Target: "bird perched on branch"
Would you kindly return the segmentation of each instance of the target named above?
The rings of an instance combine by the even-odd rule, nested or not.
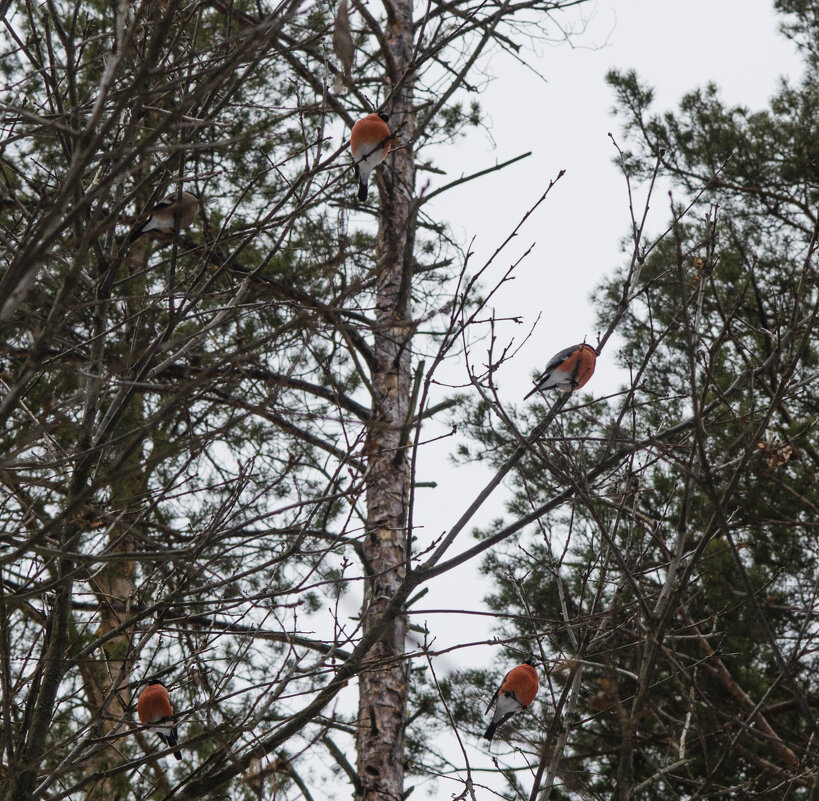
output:
[[[361,202],[367,199],[369,178],[373,169],[385,159],[390,149],[392,136],[387,123],[389,117],[385,112],[370,114],[357,121],[352,128],[350,146],[355,168],[355,172],[359,181],[358,198]]]
[[[523,400],[527,399],[537,391],[553,388],[566,392],[571,392],[584,386],[593,375],[596,363],[596,351],[585,342],[562,350],[550,360],[541,376],[535,382],[535,388],[528,393]]]
[[[495,693],[488,706],[486,713],[495,702],[495,710],[492,720],[483,737],[491,742],[497,728],[516,713],[528,707],[534,699],[537,693],[539,684],[536,670],[532,661],[527,660],[522,664],[515,667],[508,672],[499,688]]]
[[[177,760],[181,760],[181,753],[178,748],[177,727],[173,721],[173,710],[171,706],[167,689],[158,679],[150,680],[148,685],[140,694],[137,704],[137,710],[140,722],[156,732],[164,744],[175,748],[173,753]]]
[[[138,223],[129,237],[129,243],[133,242],[141,236],[152,231],[169,232],[186,229],[195,221],[199,208],[199,202],[196,196],[188,192],[182,192],[180,197],[175,193],[170,194],[154,206],[148,218]]]

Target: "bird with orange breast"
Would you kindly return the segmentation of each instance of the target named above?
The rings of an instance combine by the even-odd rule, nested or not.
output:
[[[369,179],[373,169],[385,159],[391,147],[392,134],[387,124],[389,117],[384,111],[367,115],[355,123],[351,131],[350,147],[356,175],[359,181],[358,198],[361,202],[367,200]]]
[[[495,710],[492,720],[483,737],[491,742],[497,728],[516,713],[528,707],[534,699],[537,693],[539,684],[536,670],[532,661],[527,660],[522,664],[515,667],[507,673],[501,685],[495,693],[488,706],[486,713],[495,702]]]
[[[547,365],[544,371],[535,382],[535,387],[523,399],[527,399],[536,392],[552,388],[558,389],[564,392],[571,392],[584,386],[592,376],[595,370],[597,354],[594,348],[584,342],[565,349],[554,355]]]
[[[137,707],[138,716],[141,723],[157,733],[163,743],[175,749],[173,753],[177,760],[182,760],[181,752],[178,748],[177,727],[173,722],[173,710],[171,706],[167,689],[159,680],[154,679],[150,681],[138,698]]]

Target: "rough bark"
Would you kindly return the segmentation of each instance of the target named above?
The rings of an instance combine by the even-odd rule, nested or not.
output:
[[[388,79],[397,86],[390,110],[390,129],[398,134],[397,145],[379,171],[380,210],[377,259],[378,277],[373,351],[377,361],[372,371],[373,413],[367,441],[368,478],[367,497],[367,532],[364,553],[370,575],[365,587],[362,615],[364,633],[372,627],[406,574],[409,537],[406,529],[409,492],[409,468],[401,437],[408,414],[411,374],[411,313],[410,292],[414,233],[413,198],[415,165],[412,147],[415,125],[411,74],[407,74],[412,52],[412,0],[399,0],[387,4],[389,17],[386,42],[395,71]],[[359,682],[359,706],[357,739],[357,769],[363,801],[398,800],[403,796],[405,724],[409,669],[403,658],[408,617],[400,612],[371,650]]]

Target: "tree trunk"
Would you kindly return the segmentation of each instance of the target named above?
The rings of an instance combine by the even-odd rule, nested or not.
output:
[[[362,615],[364,633],[369,630],[406,574],[409,537],[406,529],[409,492],[409,468],[401,432],[408,417],[411,373],[410,287],[412,278],[414,227],[413,193],[415,173],[412,143],[415,130],[412,77],[405,75],[412,53],[412,0],[399,0],[386,4],[390,12],[386,39],[395,67],[392,82],[405,78],[390,107],[390,128],[398,136],[394,148],[378,172],[381,205],[377,253],[378,277],[373,351],[377,360],[372,370],[373,415],[367,441],[368,478],[367,495],[367,531],[363,550],[370,575],[365,587]],[[362,801],[400,801],[403,795],[405,724],[409,669],[403,658],[408,619],[404,613],[397,615],[381,639],[373,646],[359,681],[359,706],[357,739],[357,767]]]

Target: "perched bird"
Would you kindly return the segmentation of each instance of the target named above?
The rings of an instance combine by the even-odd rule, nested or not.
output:
[[[535,382],[535,388],[528,393],[523,400],[527,399],[537,391],[551,388],[555,388],[565,392],[571,392],[584,386],[593,375],[596,363],[596,351],[585,342],[562,350],[550,360],[541,376]]]
[[[148,685],[140,694],[137,704],[137,711],[141,723],[157,733],[161,740],[167,745],[176,749],[173,753],[177,760],[181,760],[182,756],[178,748],[177,727],[173,722],[173,710],[171,706],[167,689],[158,679],[150,680]]]
[[[495,709],[492,721],[483,736],[491,742],[497,728],[516,713],[526,708],[531,704],[535,697],[539,686],[537,673],[532,661],[527,660],[522,664],[515,667],[507,673],[500,687],[491,699],[486,711],[495,703]]]
[[[154,231],[167,232],[184,229],[190,226],[196,218],[199,208],[199,202],[195,195],[188,192],[182,192],[179,198],[175,192],[169,195],[155,205],[148,219],[139,222],[129,237],[129,243],[134,241],[144,234]]]
[[[387,123],[389,117],[385,112],[370,114],[357,121],[352,128],[350,146],[355,168],[355,172],[359,182],[358,199],[362,201],[367,199],[369,178],[373,169],[385,159],[390,149],[392,136]]]

